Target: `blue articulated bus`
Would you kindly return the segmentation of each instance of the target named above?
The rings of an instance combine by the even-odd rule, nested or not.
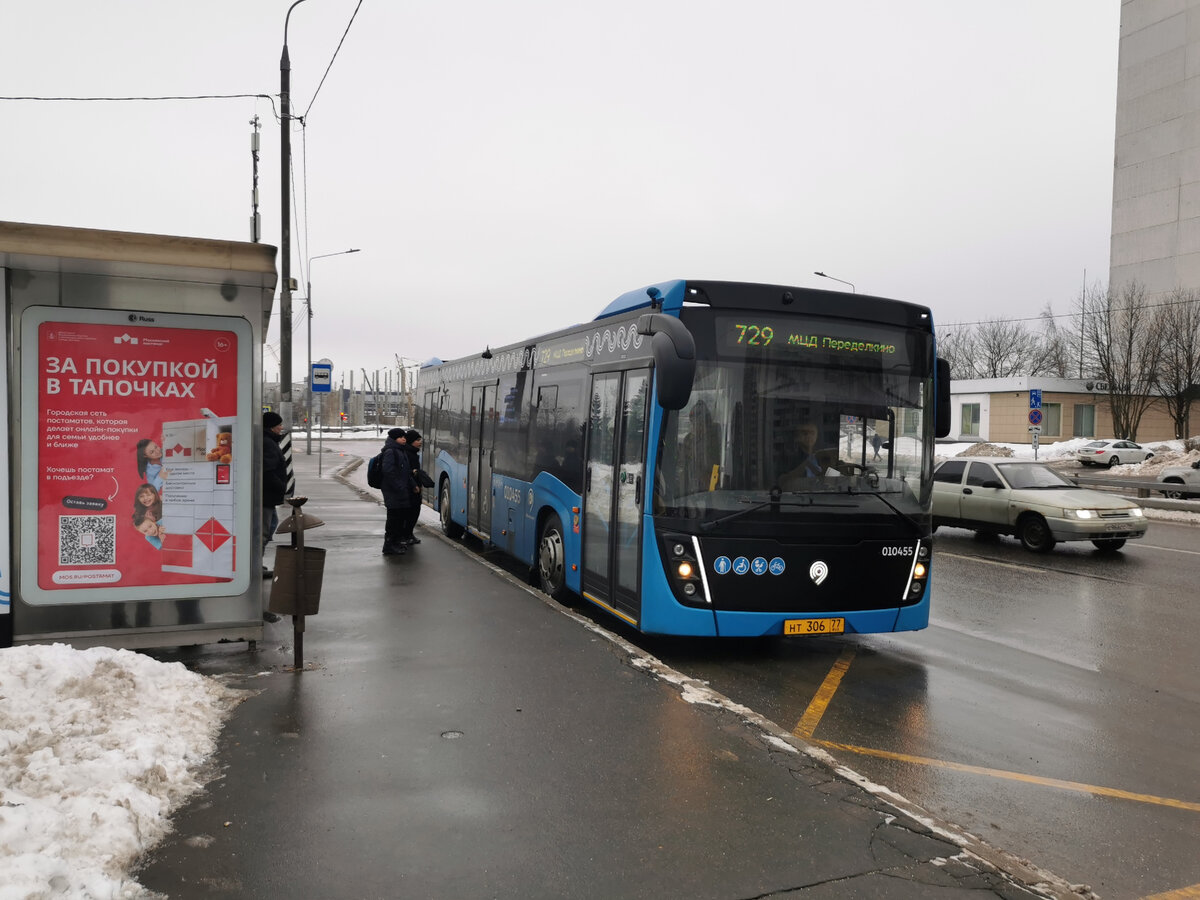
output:
[[[920,630],[930,618],[931,486],[935,439],[949,428],[949,367],[937,358],[932,314],[923,306],[871,296],[750,283],[676,280],[633,291],[616,299],[589,323],[453,361],[429,360],[420,368],[418,426],[425,436],[424,463],[437,485],[425,497],[452,538],[468,533],[524,562],[543,591],[562,601],[576,594],[645,633],[706,636],[819,635]]]

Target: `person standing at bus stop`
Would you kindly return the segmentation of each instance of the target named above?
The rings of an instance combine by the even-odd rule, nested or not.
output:
[[[414,429],[409,429],[405,435],[406,442],[405,447],[414,481],[414,501],[405,522],[404,531],[402,537],[404,543],[409,546],[420,544],[420,539],[415,536],[414,532],[415,526],[420,517],[422,484],[420,462],[420,452],[423,438],[420,433]]]
[[[273,578],[273,570],[267,567],[265,560],[266,548],[278,525],[277,507],[285,501],[288,477],[285,459],[279,445],[282,433],[282,416],[272,411],[263,414],[262,537],[261,553],[263,578]],[[278,615],[265,610],[262,617],[269,622],[279,621]]]
[[[412,467],[406,448],[406,429],[397,427],[390,430],[382,449],[382,492],[386,511],[385,532],[382,552],[384,556],[402,555],[406,553],[405,530],[412,509],[419,500],[419,493],[413,476]]]

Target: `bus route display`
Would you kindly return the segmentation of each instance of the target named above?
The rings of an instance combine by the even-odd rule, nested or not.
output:
[[[903,352],[897,345],[898,335],[877,328],[870,331],[858,327],[825,323],[802,318],[771,317],[758,315],[737,317],[721,316],[716,317],[717,347],[721,355],[770,357],[774,358],[799,357],[816,352],[825,354],[893,357]]]

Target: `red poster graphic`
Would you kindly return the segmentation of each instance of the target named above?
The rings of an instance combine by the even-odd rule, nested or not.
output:
[[[38,325],[38,499],[37,584],[44,590],[175,585],[232,581],[236,559],[235,472],[247,470],[232,464],[237,454],[252,452],[237,426],[238,338],[233,331],[136,325],[49,321]]]

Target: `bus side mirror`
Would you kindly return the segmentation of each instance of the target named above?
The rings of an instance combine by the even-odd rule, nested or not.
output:
[[[659,404],[666,410],[680,410],[686,405],[690,396],[696,368],[695,340],[685,325],[675,317],[659,313],[649,313],[639,316],[636,325],[637,334],[652,335],[651,347],[655,361],[655,380]]]
[[[935,409],[935,437],[943,438],[949,435],[951,426],[951,395],[950,391],[951,377],[950,366],[947,360],[939,358],[936,362],[935,383],[936,398]]]

